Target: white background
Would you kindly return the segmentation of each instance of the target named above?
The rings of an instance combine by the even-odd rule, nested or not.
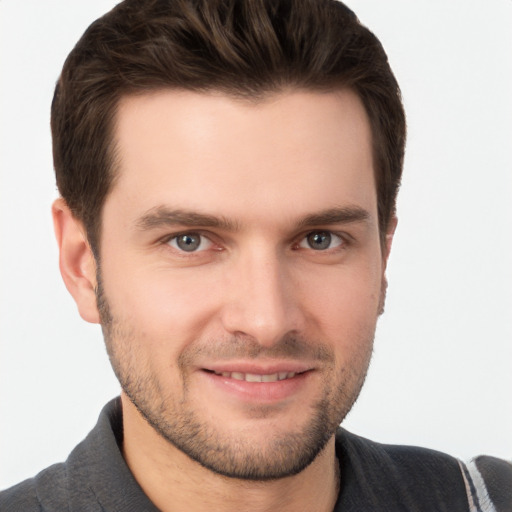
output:
[[[400,220],[388,274],[390,285],[386,312],[378,327],[374,357],[366,387],[345,424],[352,431],[385,442],[417,444],[439,449],[465,459],[483,452],[512,459],[512,72],[512,0],[349,0],[350,5],[383,42],[402,88],[409,122],[409,142],[399,208]],[[99,327],[82,322],[60,279],[50,216],[50,204],[57,195],[53,177],[49,125],[49,109],[54,85],[66,55],[90,22],[115,4],[113,0],[0,0],[1,37],[0,230],[0,489],[32,475],[53,462],[62,460],[92,427],[103,404],[119,391],[107,360]]]

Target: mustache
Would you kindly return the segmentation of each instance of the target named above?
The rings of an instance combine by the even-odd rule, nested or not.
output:
[[[178,363],[180,367],[185,367],[200,359],[213,359],[217,361],[239,359],[289,359],[328,362],[334,362],[334,352],[332,348],[322,343],[310,341],[299,335],[289,334],[269,346],[260,344],[257,340],[250,336],[244,335],[235,335],[223,340],[198,341],[188,346],[180,355]]]

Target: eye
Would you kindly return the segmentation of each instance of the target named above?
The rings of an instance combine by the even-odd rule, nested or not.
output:
[[[312,249],[318,251],[323,251],[328,249],[332,249],[343,245],[344,241],[341,237],[335,234],[328,231],[313,231],[305,236],[305,238],[299,243],[299,247],[303,248]]]
[[[198,233],[190,232],[192,233],[183,233],[175,236],[170,239],[167,243],[172,247],[180,251],[189,252],[196,252],[205,250],[211,247],[212,243],[209,239],[203,236]]]

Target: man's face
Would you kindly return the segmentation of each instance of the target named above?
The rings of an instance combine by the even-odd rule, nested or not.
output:
[[[211,470],[232,477],[262,479],[281,477],[299,472],[321,451],[358,396],[369,364],[375,327],[384,294],[384,263],[379,240],[376,198],[369,123],[362,104],[351,91],[333,93],[287,92],[253,104],[218,94],[166,91],[123,99],[116,128],[120,175],[104,205],[101,244],[101,276],[99,300],[108,352],[125,393],[156,431],[178,448]]]

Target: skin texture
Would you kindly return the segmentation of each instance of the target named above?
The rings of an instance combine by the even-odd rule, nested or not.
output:
[[[385,298],[385,267],[395,223],[389,228],[384,249],[380,246],[370,127],[361,101],[350,91],[323,93],[289,90],[252,103],[214,93],[202,94],[180,91],[162,91],[121,100],[117,121],[119,177],[103,208],[100,269],[96,266],[82,229],[61,199],[54,204],[55,229],[61,250],[61,272],[84,320],[102,323],[109,357],[123,388],[124,456],[143,489],[161,510],[200,510],[207,506],[217,510],[333,510],[338,481],[332,435],[359,395],[370,360],[376,322]],[[290,378],[276,382],[247,382],[236,379],[232,372],[268,376],[286,372]]]

